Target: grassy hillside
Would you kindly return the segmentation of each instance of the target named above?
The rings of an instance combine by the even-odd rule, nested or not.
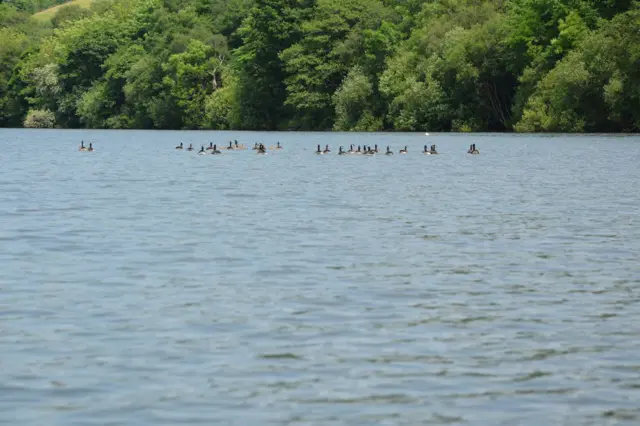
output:
[[[70,5],[76,5],[80,7],[87,8],[91,7],[92,0],[72,0],[72,1],[43,10],[33,15],[36,19],[44,21],[53,18],[59,9],[62,7]]]

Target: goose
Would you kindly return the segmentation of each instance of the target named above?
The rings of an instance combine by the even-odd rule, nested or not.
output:
[[[469,149],[468,152],[470,154],[476,155],[480,153],[478,149],[477,151],[476,144],[471,144]]]

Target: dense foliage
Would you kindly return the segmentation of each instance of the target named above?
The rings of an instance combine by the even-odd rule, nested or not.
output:
[[[95,0],[89,10],[73,5],[61,7],[49,22],[34,21],[30,13],[57,2],[50,0],[16,0],[0,3],[0,126],[187,129],[250,129],[448,131],[623,132],[640,130],[640,3],[632,0]]]

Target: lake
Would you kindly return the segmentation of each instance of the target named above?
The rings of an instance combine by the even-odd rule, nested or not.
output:
[[[640,137],[592,135],[397,134],[15,130],[0,130],[0,423],[20,425],[416,425],[421,424],[510,425],[638,425],[640,413]],[[179,142],[224,145],[236,139],[245,145],[282,143],[284,149],[259,156],[252,149],[205,156],[173,149]],[[395,156],[337,156],[338,147],[352,144],[394,149]],[[424,144],[437,144],[440,155],[420,155]],[[316,144],[331,145],[331,155],[314,156]],[[78,152],[79,141],[92,142],[96,152]],[[476,143],[481,155],[465,154],[470,144]],[[409,154],[397,155],[406,144]]]

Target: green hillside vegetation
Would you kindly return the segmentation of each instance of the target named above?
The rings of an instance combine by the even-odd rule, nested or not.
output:
[[[640,128],[640,3],[630,0],[104,0],[56,8],[50,19],[34,18],[28,8],[5,1],[0,8],[0,126],[53,126],[65,128],[234,129],[271,130],[430,131],[609,132],[637,132]]]
[[[80,8],[89,9],[92,3],[92,0],[73,0],[66,3],[51,7],[47,9],[41,11],[34,14],[34,18],[44,21],[53,19],[56,14],[58,13],[61,8],[67,8],[71,6],[71,9],[75,9],[74,6]]]

